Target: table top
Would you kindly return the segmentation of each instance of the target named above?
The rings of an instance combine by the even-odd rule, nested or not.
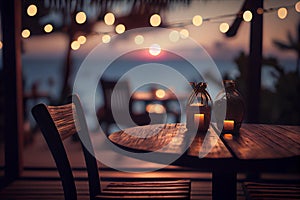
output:
[[[183,154],[182,150],[186,142],[185,138],[189,137],[189,133],[184,124],[166,124],[150,125],[128,128],[118,132],[113,133],[108,137],[112,142],[126,148],[128,148],[137,152],[142,151],[150,152],[153,151],[161,151],[165,153],[173,153],[182,154],[183,162],[187,162],[186,157],[192,158],[194,162],[198,160],[201,162],[199,158],[199,152],[205,150],[210,152],[202,158],[212,160],[229,159],[245,161],[262,160],[277,160],[289,158],[295,158],[300,161],[300,126],[267,125],[265,124],[243,124],[238,137],[228,138],[223,136],[219,137],[212,129],[205,135],[198,134],[191,143],[187,151]],[[166,145],[170,143],[172,145]]]

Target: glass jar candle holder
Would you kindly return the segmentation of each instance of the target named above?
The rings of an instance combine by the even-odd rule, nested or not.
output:
[[[193,90],[189,98],[187,103],[186,114],[186,126],[189,131],[197,131],[197,133],[201,133],[201,132],[205,133],[208,130],[211,118],[211,112],[212,100],[209,94],[206,90],[207,84],[203,82],[199,82],[198,84],[194,83],[191,83]]]
[[[238,90],[237,90],[235,81],[231,80],[223,80],[225,91],[221,91],[216,97],[217,101],[215,102],[215,106],[221,105],[225,100],[226,102],[226,115],[224,121],[218,121],[217,123],[219,128],[222,129],[222,133],[231,133],[235,135],[238,135],[241,126],[244,118],[245,112],[245,105],[244,100],[242,96]]]

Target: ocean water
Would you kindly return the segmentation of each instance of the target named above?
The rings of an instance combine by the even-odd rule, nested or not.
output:
[[[42,92],[47,92],[55,99],[59,97],[62,84],[64,66],[63,68],[64,60],[62,59],[40,58],[35,58],[23,57],[22,62],[24,85],[24,92],[30,92],[33,83],[38,83],[38,90]],[[192,70],[186,67],[183,63],[176,61],[161,62],[162,65],[170,67],[183,74],[188,81],[199,81],[199,76]],[[223,60],[215,60],[218,70],[223,77],[226,74],[233,79],[239,75],[237,67],[233,61]],[[113,79],[117,79],[122,76],[124,72],[137,64],[130,61],[126,62],[118,63],[116,67],[106,71],[105,77]],[[183,87],[180,82],[167,74],[157,73],[154,72],[156,79],[154,80],[162,80],[170,84],[172,88],[171,89],[179,93],[187,93],[187,88]],[[262,87],[268,88],[273,91],[276,79],[269,74],[273,69],[269,67],[264,67],[262,71]],[[130,86],[133,88],[137,88],[141,87],[141,80],[145,77],[149,76],[149,74],[144,74],[141,72],[137,72],[134,77],[141,77],[138,79],[134,78],[130,80]],[[78,70],[81,66],[83,59],[74,59],[72,64],[74,64],[70,83],[72,84]],[[281,63],[285,68],[286,71],[290,71],[295,69],[296,61],[288,60]],[[96,95],[96,107],[100,107],[103,103],[103,98],[100,87]],[[28,102],[26,107],[27,113],[30,113],[30,109],[38,102]],[[80,96],[83,101],[89,97],[85,97],[84,91]],[[99,63],[95,63],[95,67],[94,72],[99,67]],[[83,81],[82,88],[88,88]],[[90,74],[86,74],[86,78],[89,79]],[[96,122],[89,122],[89,118],[87,121],[92,124]],[[41,101],[48,101],[45,99],[41,99]],[[28,117],[32,120],[31,116]],[[83,102],[84,104],[89,102]]]

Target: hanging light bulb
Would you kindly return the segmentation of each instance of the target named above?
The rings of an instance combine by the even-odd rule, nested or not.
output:
[[[86,37],[82,35],[78,37],[77,40],[80,44],[85,44],[87,39],[86,38]]]
[[[151,26],[156,27],[160,25],[161,23],[161,18],[159,14],[153,14],[150,18],[150,22]]]
[[[21,34],[24,39],[25,37],[25,39],[30,37],[30,33],[31,34],[29,30],[28,29],[24,29]]]
[[[78,50],[80,47],[80,43],[77,41],[73,41],[71,44],[71,48],[74,50]]]
[[[189,37],[189,31],[187,29],[184,29],[180,30],[180,37],[183,39],[185,39]]]
[[[27,14],[30,16],[35,16],[37,13],[37,6],[33,4],[32,4],[28,6],[27,10]]]
[[[203,22],[203,20],[201,16],[199,15],[195,15],[192,20],[193,25],[198,26],[200,26]]]
[[[288,11],[286,8],[282,7],[283,8],[279,8],[277,12],[278,17],[281,19],[285,19],[287,17]]]
[[[48,24],[44,26],[44,30],[47,34],[48,33],[52,32],[53,28],[54,27],[50,24]]]
[[[121,34],[125,32],[126,28],[123,24],[118,24],[115,28],[116,33]]]
[[[78,12],[76,15],[75,19],[78,24],[81,24],[85,23],[87,18],[85,12]]]
[[[229,30],[229,24],[227,23],[221,23],[219,27],[220,32],[225,33]]]
[[[250,22],[252,19],[252,15],[251,11],[248,10],[244,12],[243,15],[243,20],[246,22]]]
[[[113,25],[115,21],[115,17],[113,13],[107,13],[104,17],[104,21],[106,25]]]

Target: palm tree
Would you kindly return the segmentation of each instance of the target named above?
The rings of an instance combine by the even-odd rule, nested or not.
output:
[[[275,40],[273,40],[273,42],[279,49],[284,50],[291,50],[297,53],[297,60],[296,69],[295,71],[297,75],[300,71],[300,23],[299,21],[298,28],[298,33],[296,38],[293,38],[291,33],[289,30],[287,34],[288,42],[286,43],[281,41]]]

